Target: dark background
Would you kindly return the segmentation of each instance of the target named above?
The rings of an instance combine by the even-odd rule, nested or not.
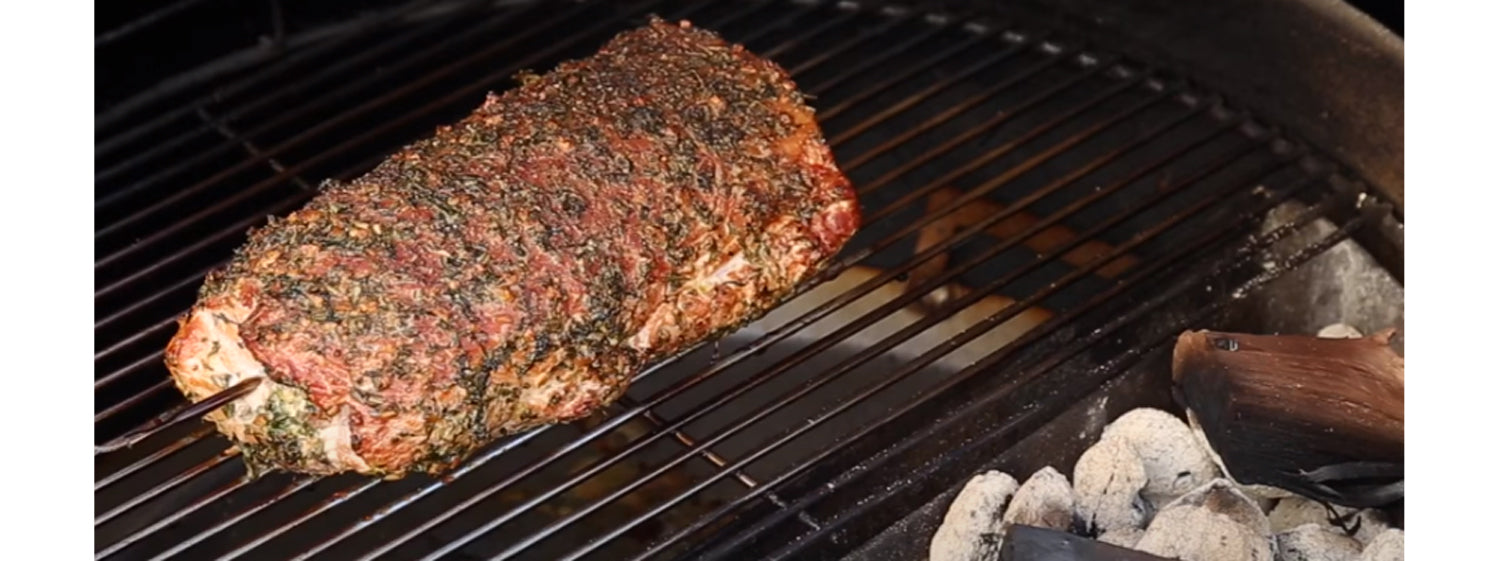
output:
[[[1376,19],[1396,34],[1404,37],[1404,2],[1388,0],[1352,0],[1347,3]]]
[[[96,15],[96,114],[106,111],[121,101],[170,79],[182,80],[211,79],[277,56],[281,42],[342,21],[344,25],[375,24],[373,16],[388,7],[405,3],[409,0],[332,0],[316,2],[277,0],[146,0],[135,2],[111,2],[98,5]],[[1349,4],[1368,14],[1399,36],[1404,34],[1404,3],[1386,0],[1349,0]]]

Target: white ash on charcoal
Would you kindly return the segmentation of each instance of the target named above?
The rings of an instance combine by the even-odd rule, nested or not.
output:
[[[1012,496],[1018,492],[1019,484],[1012,476],[995,470],[972,477],[951,503],[940,527],[934,535],[929,547],[929,561],[974,561],[995,559],[998,555],[1003,532],[1002,517]]]
[[[1005,530],[1015,524],[1066,531],[1072,531],[1076,518],[1073,491],[1065,476],[1050,466],[1036,472],[1020,486],[1011,475],[992,470],[971,478],[951,504],[929,547],[929,560],[936,561],[992,560],[999,553]]]
[[[1306,524],[1315,524],[1347,534],[1344,529],[1353,529],[1354,533],[1352,537],[1362,545],[1368,545],[1374,537],[1389,528],[1386,518],[1381,512],[1373,509],[1358,510],[1334,505],[1325,505],[1300,496],[1294,496],[1278,500],[1268,513],[1273,532],[1281,533]]]
[[[1222,472],[1210,451],[1200,446],[1188,425],[1165,411],[1144,408],[1130,411],[1106,426],[1100,439],[1082,453],[1074,466],[1071,480],[1050,466],[1037,471],[1021,485],[1011,476],[995,470],[973,477],[954,500],[930,546],[931,561],[993,560],[1004,553],[1005,536],[1013,526],[1072,532],[1093,551],[1112,546],[1179,561],[1396,561],[1403,558],[1404,534],[1391,528],[1383,511],[1330,505],[1274,487],[1241,485]]]
[[[1354,538],[1366,547],[1379,535],[1391,529],[1389,517],[1384,513],[1375,509],[1364,509],[1346,522],[1346,526],[1356,528]]]
[[[1075,465],[1073,479],[1078,515],[1085,530],[1092,534],[1116,533],[1118,541],[1123,530],[1138,530],[1144,528],[1153,508],[1142,494],[1148,482],[1145,468],[1135,449],[1122,438],[1106,438],[1096,443],[1083,453]],[[1126,545],[1117,541],[1101,540],[1116,545]]]
[[[1399,529],[1387,529],[1374,537],[1364,549],[1359,561],[1402,561],[1404,557],[1404,531]]]
[[[1134,549],[1146,532],[1142,529],[1136,528],[1122,528],[1104,531],[1097,539],[1102,542],[1122,547]]]
[[[1018,524],[1065,531],[1073,528],[1075,516],[1075,501],[1073,491],[1066,478],[1054,468],[1048,466],[1034,473],[1020,488],[1010,502],[1003,517],[1003,525]]]
[[[1272,526],[1273,532],[1284,532],[1306,524],[1317,524],[1333,526],[1332,517],[1348,514],[1349,509],[1341,507],[1333,507],[1333,512],[1327,507],[1315,501],[1300,497],[1292,496],[1276,501],[1273,507],[1268,510],[1268,518]]]
[[[1358,561],[1361,554],[1361,543],[1335,529],[1317,523],[1309,523],[1276,534],[1276,561]]]
[[[1186,423],[1166,411],[1149,408],[1137,408],[1119,417],[1105,429],[1101,439],[1119,438],[1134,449],[1144,468],[1147,482],[1142,494],[1157,509],[1180,496],[1220,476],[1220,470],[1205,448],[1200,445]]]
[[[1162,508],[1153,519],[1134,549],[1161,556],[1188,561],[1273,561],[1273,541],[1269,522],[1259,506],[1228,480],[1216,479],[1185,494]]]

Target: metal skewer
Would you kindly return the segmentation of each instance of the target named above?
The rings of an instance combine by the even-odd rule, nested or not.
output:
[[[262,377],[255,377],[244,380],[205,399],[162,414],[146,424],[107,442],[95,446],[94,454],[107,453],[126,448],[167,428],[189,419],[198,418],[220,407],[253,391],[261,383]]]

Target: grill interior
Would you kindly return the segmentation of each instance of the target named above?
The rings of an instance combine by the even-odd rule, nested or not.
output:
[[[304,204],[324,178],[354,178],[393,150],[475,109],[487,92],[511,88],[514,73],[590,54],[610,36],[655,14],[709,28],[782,64],[810,96],[834,153],[859,190],[867,221],[826,281],[742,331],[645,371],[620,402],[585,421],[503,438],[446,477],[381,481],[352,476],[309,478],[279,473],[246,482],[240,462],[210,427],[188,422],[124,451],[96,457],[95,548],[100,559],[289,559],[654,558],[693,554],[769,558],[849,551],[900,514],[879,507],[930,497],[947,482],[947,456],[1027,430],[1148,356],[1157,356],[1181,329],[1202,325],[1222,309],[1390,213],[1362,184],[1285,133],[1188,82],[1081,40],[994,15],[850,2],[639,1],[400,6],[377,25],[352,26],[293,43],[279,56],[160,98],[100,114],[96,146],[96,440],[110,439],[181,403],[159,356],[207,271],[225,261],[249,228]],[[953,236],[920,243],[920,234],[957,220]],[[1296,208],[1272,228],[1263,218],[1277,209]]]

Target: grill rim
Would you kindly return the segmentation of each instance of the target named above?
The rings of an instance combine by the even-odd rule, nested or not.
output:
[[[239,489],[242,487],[236,486],[234,487],[229,489],[222,494],[228,495],[227,494]],[[759,2],[761,3],[756,3],[756,5],[761,6],[765,6],[773,4],[772,2]],[[96,490],[101,487],[108,484],[100,485],[97,481],[96,483]],[[1087,239],[1087,237],[1085,236],[1080,236],[1079,240],[1082,241]],[[886,208],[894,208],[899,205],[893,204]],[[300,489],[306,486],[306,485],[305,481],[298,489]],[[96,414],[96,422],[97,422],[99,418]],[[850,139],[851,138],[855,135],[849,135]],[[300,204],[301,201],[297,201],[299,202],[293,204]],[[848,105],[850,106],[854,105],[852,103]],[[106,413],[110,410],[107,410],[103,413]],[[508,449],[509,449],[509,446],[504,447]],[[148,355],[147,359],[151,358]],[[97,520],[96,522],[96,526],[98,524]],[[150,329],[156,329],[154,328],[147,328]],[[292,174],[293,176],[296,174]],[[647,410],[649,411],[649,407]],[[105,554],[101,554],[99,555],[103,555]],[[1021,207],[1016,207],[1019,208]],[[143,332],[145,331],[144,329]],[[97,355],[96,358],[97,360]],[[221,462],[223,461],[222,459]],[[217,465],[219,464],[214,464]],[[120,476],[123,477],[125,476]]]
[[[1404,222],[1404,40],[1346,2],[1334,0],[1229,0],[1190,6],[1168,0],[1018,0],[1007,2],[1004,10],[1073,35],[1095,38],[1131,58],[1154,61],[1180,75],[1192,77],[1209,91],[1219,92],[1236,105],[1254,108],[1266,120],[1295,126],[1296,135],[1343,165],[1343,174],[1365,185],[1393,207],[1394,219]],[[1361,245],[1382,244],[1389,234],[1354,236]],[[1375,256],[1388,271],[1401,269],[1390,261],[1401,253]],[[981,5],[983,0],[959,0],[958,5]],[[1267,38],[1267,30],[1278,31]]]

